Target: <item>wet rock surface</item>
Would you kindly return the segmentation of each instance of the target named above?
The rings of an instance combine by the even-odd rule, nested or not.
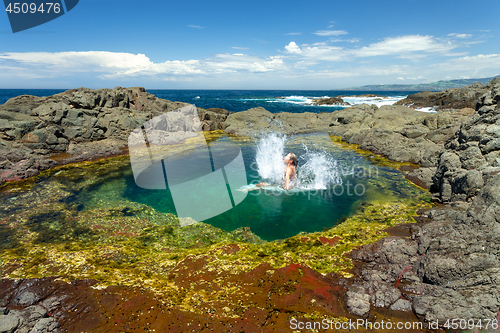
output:
[[[43,305],[31,305],[19,310],[11,310],[7,308],[3,308],[4,310],[0,315],[0,332],[14,333],[15,332],[22,333],[41,332],[39,333],[60,332],[64,332],[60,328],[59,322],[55,318],[48,316],[51,315]]]
[[[186,103],[166,101],[149,94],[142,87],[128,88],[117,87],[113,89],[103,89],[95,90],[83,88],[70,90],[50,97],[21,96],[10,99],[0,107],[0,184],[10,181],[29,178],[56,165],[101,158],[126,153],[128,135],[136,128],[154,117],[186,105]],[[207,110],[198,109],[203,131],[222,129],[222,123],[230,112],[222,109]]]

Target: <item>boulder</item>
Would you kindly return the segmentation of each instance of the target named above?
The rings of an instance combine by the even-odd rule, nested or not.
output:
[[[271,131],[280,131],[280,127],[284,125],[276,120],[274,114],[260,107],[241,112],[234,113],[227,117],[227,118],[223,125],[223,131],[229,134],[247,136],[254,136]]]
[[[436,172],[436,168],[434,167],[422,167],[415,170],[413,170],[406,174],[406,178],[415,184],[425,189],[430,189],[433,184],[433,177]]]

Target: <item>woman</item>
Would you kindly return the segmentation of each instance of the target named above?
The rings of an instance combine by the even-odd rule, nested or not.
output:
[[[296,180],[296,175],[297,157],[294,153],[290,153],[285,156],[284,161],[286,169],[285,168],[284,181],[283,187],[286,191],[291,189],[291,187],[295,186]],[[269,186],[269,184],[265,183],[260,183],[255,185],[258,187],[262,187]]]
[[[290,153],[284,157],[284,162],[286,166],[284,181],[284,189],[290,191],[291,187],[295,186],[296,179],[296,175],[297,157],[294,153]]]

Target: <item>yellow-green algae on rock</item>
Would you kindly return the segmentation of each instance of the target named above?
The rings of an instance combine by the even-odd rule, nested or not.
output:
[[[211,313],[209,309],[224,301],[224,315],[236,318],[246,309],[254,305],[245,303],[245,294],[236,300],[233,295],[249,288],[249,283],[240,281],[239,274],[252,271],[264,264],[270,275],[292,264],[301,264],[323,274],[336,273],[349,277],[352,264],[347,253],[355,247],[373,242],[385,236],[383,229],[397,224],[414,222],[413,216],[420,207],[430,206],[430,194],[408,183],[404,187],[405,194],[403,200],[389,191],[370,196],[371,200],[360,203],[357,212],[340,223],[324,231],[307,234],[303,233],[287,239],[268,242],[262,240],[245,227],[228,232],[200,222],[181,228],[176,215],[161,213],[146,205],[127,200],[110,190],[104,200],[91,199],[82,209],[81,202],[71,200],[76,194],[81,195],[89,188],[102,185],[111,178],[121,177],[124,168],[128,167],[128,157],[123,156],[90,163],[88,162],[69,165],[48,171],[34,179],[4,186],[0,198],[4,207],[0,217],[2,242],[0,246],[2,278],[24,278],[56,276],[68,281],[78,279],[94,279],[100,282],[93,288],[101,288],[112,285],[133,286],[152,290],[166,305],[197,313]],[[296,284],[280,286],[275,292],[283,296],[296,288]],[[368,180],[384,190],[384,179],[374,178]],[[305,314],[311,318],[327,318],[306,310]]]

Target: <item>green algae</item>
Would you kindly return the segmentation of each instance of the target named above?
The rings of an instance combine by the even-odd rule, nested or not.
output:
[[[27,278],[57,275],[68,281],[76,279],[94,279],[100,282],[96,288],[114,285],[122,285],[149,288],[159,295],[169,295],[162,301],[171,306],[178,306],[188,311],[197,312],[197,304],[221,300],[241,289],[242,285],[227,279],[241,272],[249,272],[261,265],[268,265],[270,269],[278,269],[294,263],[307,266],[323,274],[338,273],[348,277],[353,266],[347,253],[359,246],[375,242],[387,235],[383,230],[397,224],[414,222],[413,217],[418,209],[430,205],[430,194],[407,182],[400,188],[391,188],[390,180],[373,177],[367,178],[373,192],[357,204],[353,215],[343,218],[342,222],[320,232],[304,233],[282,240],[267,242],[260,239],[247,228],[241,228],[230,232],[199,222],[182,228],[176,215],[160,212],[149,206],[124,199],[122,194],[107,188],[106,183],[111,179],[121,179],[129,161],[127,155],[104,160],[72,164],[44,172],[35,179],[4,186],[0,198],[6,209],[0,215],[0,269],[2,277]],[[186,279],[196,279],[200,272],[214,272],[213,282],[199,281],[197,290],[181,288],[175,281],[180,271]],[[377,165],[399,168],[407,164],[392,162],[367,152],[356,151]],[[99,196],[84,196],[95,187],[102,190]],[[243,309],[235,304],[229,315],[237,316]],[[87,199],[84,205],[72,199],[78,195]],[[310,318],[321,317],[321,314],[309,313]],[[286,286],[276,292],[287,293]],[[224,286],[215,289],[210,283]],[[341,143],[346,150],[354,148]],[[400,177],[400,173],[395,171],[393,177]],[[213,140],[221,133],[214,133]]]
[[[3,255],[5,267],[13,259],[18,266],[21,262],[26,264],[26,268],[22,265],[8,275],[11,277],[39,277],[65,267],[58,274],[70,280],[80,278],[94,278],[104,284],[124,283],[118,279],[110,278],[110,272],[114,272],[111,276],[127,276],[129,280],[142,286],[144,280],[150,279],[158,272],[157,280],[162,281],[168,274],[168,268],[172,269],[188,256],[207,256],[211,258],[208,264],[214,266],[219,270],[240,271],[248,271],[263,263],[268,263],[274,268],[280,268],[292,263],[302,263],[324,274],[333,272],[348,275],[352,264],[345,254],[357,246],[371,243],[387,235],[382,230],[396,224],[412,222],[417,209],[426,206],[428,202],[416,203],[408,200],[404,202],[382,203],[366,205],[356,214],[348,218],[340,224],[322,232],[299,235],[281,241],[265,242],[251,235],[250,231],[238,230],[230,233],[204,223],[198,223],[181,228],[177,218],[171,214],[164,214],[149,210],[134,214],[121,214],[123,209],[114,208],[105,212],[99,209],[81,214],[80,227],[87,238],[78,238],[75,230],[65,227],[65,232],[57,237],[43,239],[39,235],[31,239],[30,246],[31,250],[24,256],[17,255],[14,251],[5,249]],[[231,244],[237,244],[240,249],[234,253],[228,254],[221,249]],[[32,265],[34,261],[45,264],[35,272]],[[320,241],[321,238],[329,240],[338,238],[333,245]],[[156,223],[148,222],[141,213],[153,218]],[[127,233],[120,233],[120,225],[127,226]],[[129,227],[133,225],[142,225],[137,230]],[[99,216],[112,223],[106,228],[106,223]],[[30,220],[29,225],[37,225],[36,220]],[[53,219],[62,218],[60,211]],[[82,265],[88,273],[82,274]],[[38,229],[29,230],[36,234]],[[95,228],[98,224],[101,228]]]
[[[371,151],[360,149],[358,144],[352,144],[342,141],[342,136],[335,136],[330,133],[330,138],[332,142],[337,146],[343,149],[354,151],[360,155],[370,159],[370,161],[373,165],[393,167],[394,168],[399,169],[402,167],[418,168],[420,167],[416,164],[408,162],[399,162],[390,160],[383,156],[375,154]]]

